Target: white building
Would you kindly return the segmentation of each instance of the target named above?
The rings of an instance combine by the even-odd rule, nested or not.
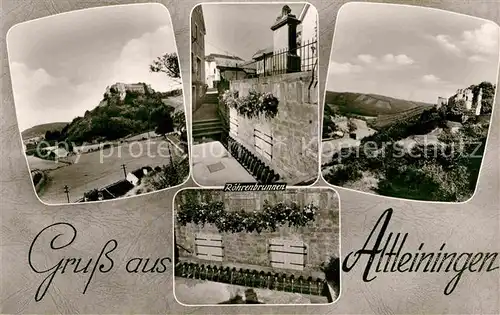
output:
[[[140,93],[145,95],[146,91],[146,90],[151,91],[153,90],[149,84],[136,83],[134,84],[127,84],[118,82],[106,88],[106,94],[110,95],[108,94],[118,93],[120,97],[120,100],[124,100],[126,96],[127,91]]]
[[[65,148],[62,148],[57,146],[54,146],[50,147],[46,147],[42,149],[45,151],[54,153],[55,157],[58,158],[62,158],[67,157],[69,153],[68,152]]]
[[[244,64],[245,62],[244,60],[236,56],[232,56],[219,54],[211,54],[205,57],[205,67],[206,83],[209,88],[216,88],[215,82],[221,80],[220,71],[218,67],[235,68]]]
[[[142,178],[150,173],[153,169],[150,167],[143,167],[127,174],[126,180],[135,186],[137,186]]]
[[[308,71],[312,69],[317,60],[318,51],[318,47],[317,43],[318,39],[318,13],[315,7],[309,4],[305,4],[298,18],[301,22],[297,28],[297,43],[298,47],[304,47],[298,50],[298,55],[302,57],[301,63],[302,63],[302,71]]]

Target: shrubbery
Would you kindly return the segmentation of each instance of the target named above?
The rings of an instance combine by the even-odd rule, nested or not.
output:
[[[440,112],[432,110],[426,112],[411,121],[399,123],[362,140],[360,149],[351,148],[345,149],[335,155],[330,163],[332,170],[324,177],[329,183],[340,186],[362,179],[364,170],[374,174],[380,179],[376,191],[382,195],[420,200],[447,201],[451,202],[464,201],[473,194],[485,145],[488,125],[475,124],[473,120],[468,121],[459,132],[454,132],[444,129],[439,138],[440,143],[416,144],[409,152],[396,145],[396,141],[414,134],[425,134],[434,129],[443,126],[445,120]],[[368,141],[375,141],[381,149],[375,154],[370,154],[362,149]]]
[[[48,131],[46,135],[46,140],[60,142],[65,141],[80,144],[98,139],[105,141],[119,139],[131,134],[141,133],[155,129],[157,133],[164,134],[173,131],[175,127],[179,128],[185,125],[185,118],[183,114],[178,114],[174,115],[174,108],[163,103],[162,99],[165,93],[149,92],[144,94],[128,91],[124,100],[120,100],[118,94],[114,94],[108,95],[106,99],[108,105],[99,107],[85,113],[85,117],[77,117],[70,123],[60,131]]]

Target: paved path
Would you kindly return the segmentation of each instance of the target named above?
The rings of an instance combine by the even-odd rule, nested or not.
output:
[[[229,300],[237,295],[245,296],[244,292],[247,288],[243,286],[233,285],[223,283],[194,279],[190,279],[175,277],[175,295],[179,302],[189,305],[215,305]],[[324,304],[328,304],[328,299],[325,297],[271,290],[266,289],[252,288],[257,295],[259,302],[266,304],[313,304],[317,303]]]
[[[203,120],[213,119],[217,119],[218,118],[216,104],[210,104],[206,103],[204,104],[203,104],[193,113],[192,118],[193,122]]]
[[[228,182],[256,182],[255,178],[234,158],[229,153],[220,142],[215,141],[194,145],[193,144],[191,152],[193,163],[193,167],[192,171],[193,177],[198,184],[205,186],[221,186]]]

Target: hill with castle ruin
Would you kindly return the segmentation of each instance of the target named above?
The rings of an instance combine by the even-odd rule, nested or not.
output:
[[[495,94],[495,85],[488,82],[482,82],[462,89],[458,89],[454,95],[437,98],[437,103],[430,106],[414,106],[410,103],[382,101],[379,97],[369,98],[359,93],[339,93],[329,98],[342,106],[325,106],[323,133],[323,177],[330,184],[391,197],[419,200],[449,202],[463,202],[472,196],[475,190],[489,129]],[[383,110],[396,112],[382,115]],[[354,109],[349,111],[345,108],[352,105]]]
[[[54,140],[78,144],[116,140],[131,135],[154,130],[161,134],[167,133],[174,130],[177,125],[185,126],[183,106],[178,106],[182,101],[182,90],[176,90],[168,92],[157,92],[145,83],[137,83],[131,84],[117,83],[107,87],[100,102],[92,110],[88,110],[81,116],[75,118],[63,127],[52,133]],[[180,98],[181,102],[176,99]]]

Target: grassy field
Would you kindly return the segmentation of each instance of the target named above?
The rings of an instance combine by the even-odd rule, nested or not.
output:
[[[40,199],[44,202],[50,204],[66,203],[67,201],[63,186],[67,185],[70,189],[70,200],[73,202],[83,197],[84,193],[90,190],[104,187],[117,181],[125,178],[124,172],[121,165],[125,163],[127,173],[144,166],[149,166],[154,167],[169,164],[169,161],[167,141],[156,139],[157,140],[126,143],[121,146],[95,152],[82,154],[76,157],[74,164],[63,167],[58,169],[47,171],[49,181],[39,195]],[[176,156],[182,154],[173,146],[171,146],[172,154]],[[30,164],[31,169],[36,166]]]
[[[169,105],[175,108],[175,110],[185,111],[184,104],[184,100],[183,95],[178,95],[180,96],[171,97],[165,98],[167,99],[162,99],[163,103],[167,105]]]
[[[133,141],[140,141],[144,139],[161,137],[162,136],[158,134],[153,131],[148,131],[150,132],[145,132],[140,134],[125,138],[124,141],[128,142]]]
[[[27,156],[28,163],[31,171],[37,170],[44,171],[57,169],[59,168],[68,166],[68,164],[66,163],[59,162],[42,159],[34,156]]]

